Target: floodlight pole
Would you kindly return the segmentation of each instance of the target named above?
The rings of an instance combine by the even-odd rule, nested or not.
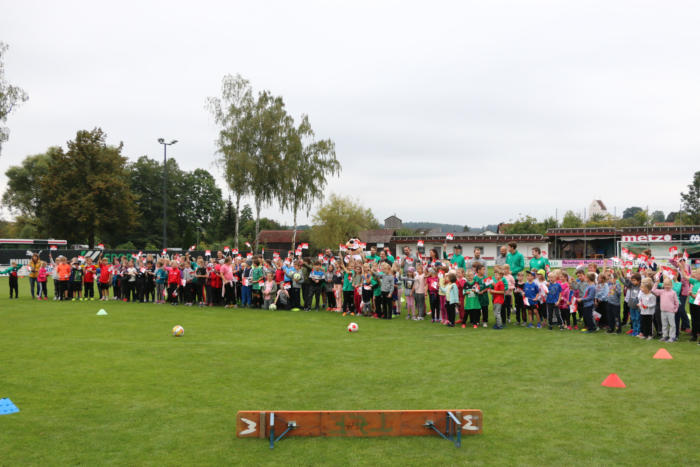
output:
[[[164,138],[159,138],[158,143],[163,145],[164,153],[163,176],[163,244],[162,248],[165,249],[167,248],[167,146],[172,145],[177,143],[177,140],[173,140],[169,143],[165,142]]]

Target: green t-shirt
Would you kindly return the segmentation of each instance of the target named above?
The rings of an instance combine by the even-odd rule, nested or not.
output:
[[[518,272],[522,271],[524,268],[524,258],[522,254],[517,249],[515,253],[508,253],[506,257],[506,262],[510,267],[510,271],[513,276],[516,276]]]
[[[545,266],[550,266],[549,260],[546,258],[542,256],[538,257],[540,258],[531,258],[529,265],[530,269],[535,269],[536,271],[541,269],[546,270]]]
[[[352,279],[353,275],[352,273],[344,272],[343,286],[342,290],[345,292],[349,292],[354,291],[353,283]]]
[[[689,279],[689,283],[691,286],[691,292],[693,295],[697,295],[697,294],[700,289],[700,281],[694,278],[690,277]]]
[[[371,285],[373,288],[373,293],[374,297],[378,297],[381,296],[381,287],[379,286],[379,282],[373,277],[371,280]]]
[[[465,310],[475,310],[481,308],[481,304],[477,294],[474,288],[476,281],[471,281],[473,282],[466,281],[464,287],[463,292],[465,299]]]
[[[479,292],[489,288],[490,286],[485,286],[485,277],[474,276],[476,284],[478,285]],[[482,294],[477,294],[479,302],[481,307],[489,305],[489,296],[487,292]]]
[[[254,267],[251,272],[251,276],[252,288],[254,290],[260,290],[260,286],[258,282],[259,280],[263,278],[263,273],[264,275],[263,268],[260,266],[256,267]]]
[[[368,255],[366,258],[371,261],[378,263],[380,260],[380,256],[375,254],[376,255]]]

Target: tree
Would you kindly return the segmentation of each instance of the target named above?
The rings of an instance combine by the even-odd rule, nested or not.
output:
[[[665,221],[665,217],[666,217],[663,211],[657,210],[658,211],[653,211],[651,215],[651,219],[652,223],[661,223]]]
[[[166,168],[167,172],[168,217],[167,222],[169,244],[187,248],[195,242],[198,231],[204,234],[206,240],[208,231],[214,235],[224,207],[221,191],[216,185],[214,178],[208,171],[202,169],[186,172],[180,169],[175,159],[168,159]],[[143,156],[128,166],[130,187],[135,196],[136,205],[140,214],[138,223],[131,239],[139,248],[143,248],[146,243],[159,244],[161,240],[160,228],[154,228],[154,222],[159,227],[163,209],[162,196],[162,187],[163,167],[161,162]]]
[[[468,232],[470,231],[470,227],[468,225],[464,225],[462,232]]]
[[[60,147],[50,147],[46,153],[26,157],[19,166],[11,166],[5,173],[8,180],[7,189],[3,195],[2,200],[3,204],[28,219],[34,219],[37,227],[41,219],[42,207],[42,201],[41,184],[43,179],[49,172],[48,166],[52,153],[60,151]]]
[[[700,225],[700,171],[696,171],[694,175],[693,181],[688,187],[688,193],[681,193],[682,209],[682,216],[684,222],[690,225]]]
[[[680,220],[679,212],[670,211],[666,217],[665,221],[670,223],[674,223]]]
[[[4,67],[4,54],[9,47],[4,43],[0,41],[0,124],[4,124],[7,118],[17,105],[26,101],[29,98],[25,91],[18,87],[10,84],[6,81]],[[2,151],[2,146],[9,138],[9,128],[0,125],[0,154]]]
[[[505,234],[543,234],[542,230],[536,218],[526,215],[527,216],[522,216],[515,221],[505,226]]]
[[[351,199],[337,195],[331,194],[326,202],[319,207],[317,212],[313,216],[313,225],[310,232],[310,240],[316,249],[329,248],[336,249],[339,244],[345,242],[352,237],[357,237],[359,232],[363,230],[378,228],[378,222],[369,208],[365,208]]]
[[[125,236],[136,225],[137,211],[134,198],[128,184],[126,158],[121,155],[123,144],[112,146],[106,145],[106,134],[98,127],[91,131],[83,130],[77,132],[75,139],[67,143],[67,151],[60,150],[52,152],[48,164],[49,176],[44,177],[41,182],[42,197],[46,220],[50,229],[50,234],[94,245],[96,236],[107,241]]]
[[[216,143],[219,156],[218,163],[223,168],[225,180],[235,199],[234,217],[235,221],[234,230],[234,247],[238,249],[240,221],[239,214],[241,199],[250,193],[252,178],[251,172],[252,156],[255,152],[256,140],[255,136],[257,128],[253,118],[255,105],[252,89],[248,81],[239,76],[226,75],[223,79],[222,86],[222,98],[208,97],[208,106],[217,124],[221,127]]]
[[[254,251],[258,250],[258,234],[260,230],[260,214],[262,207],[266,206],[279,197],[280,181],[283,175],[281,171],[282,163],[282,153],[284,149],[286,129],[290,123],[290,118],[287,114],[282,98],[273,96],[269,91],[263,91],[258,94],[253,120],[257,128],[256,137],[255,151],[252,155],[250,168],[251,178],[251,192],[254,202],[256,224],[255,225]]]
[[[285,150],[282,165],[283,175],[281,179],[280,196],[280,204],[283,209],[289,209],[293,215],[293,233],[290,249],[295,249],[297,226],[297,216],[300,209],[304,209],[307,217],[314,201],[322,199],[327,182],[327,176],[340,173],[341,167],[335,156],[335,149],[334,144],[330,139],[318,141],[314,141],[314,134],[307,116],[303,115],[298,127],[288,125],[285,146]]]
[[[641,207],[633,206],[634,207],[629,207],[624,210],[623,212],[622,219],[624,219],[633,218],[635,214],[643,210],[642,209]]]
[[[564,214],[561,226],[563,228],[579,228],[583,226],[583,221],[581,217],[577,214],[570,210]]]

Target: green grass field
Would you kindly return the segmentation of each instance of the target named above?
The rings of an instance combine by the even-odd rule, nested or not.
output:
[[[356,318],[361,331],[350,335],[345,328],[352,318],[333,313],[209,309],[109,302],[34,302],[26,297],[8,301],[6,281],[0,284],[0,397],[10,397],[22,412],[0,416],[0,465],[331,465],[445,465],[468,464],[511,465],[700,464],[700,403],[700,347],[686,342],[666,345],[674,360],[652,360],[661,343],[641,341],[624,335],[589,334],[509,327],[502,332],[489,329],[452,329],[426,322],[390,321]],[[388,438],[289,438],[270,450],[265,440],[235,438],[235,412],[250,409],[306,410],[377,409],[439,409],[476,408],[484,412],[484,434],[465,438],[461,449],[436,437]],[[627,389],[603,388],[600,381],[615,371],[627,385]],[[187,330],[183,338],[170,337],[170,329],[179,323]],[[110,316],[94,316],[102,306]]]

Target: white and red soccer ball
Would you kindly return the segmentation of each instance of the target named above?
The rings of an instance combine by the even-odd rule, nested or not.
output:
[[[181,325],[177,325],[173,327],[172,331],[172,335],[175,337],[180,337],[184,335],[184,329]]]
[[[359,329],[358,323],[352,322],[347,326],[348,332],[353,333],[358,331]]]

